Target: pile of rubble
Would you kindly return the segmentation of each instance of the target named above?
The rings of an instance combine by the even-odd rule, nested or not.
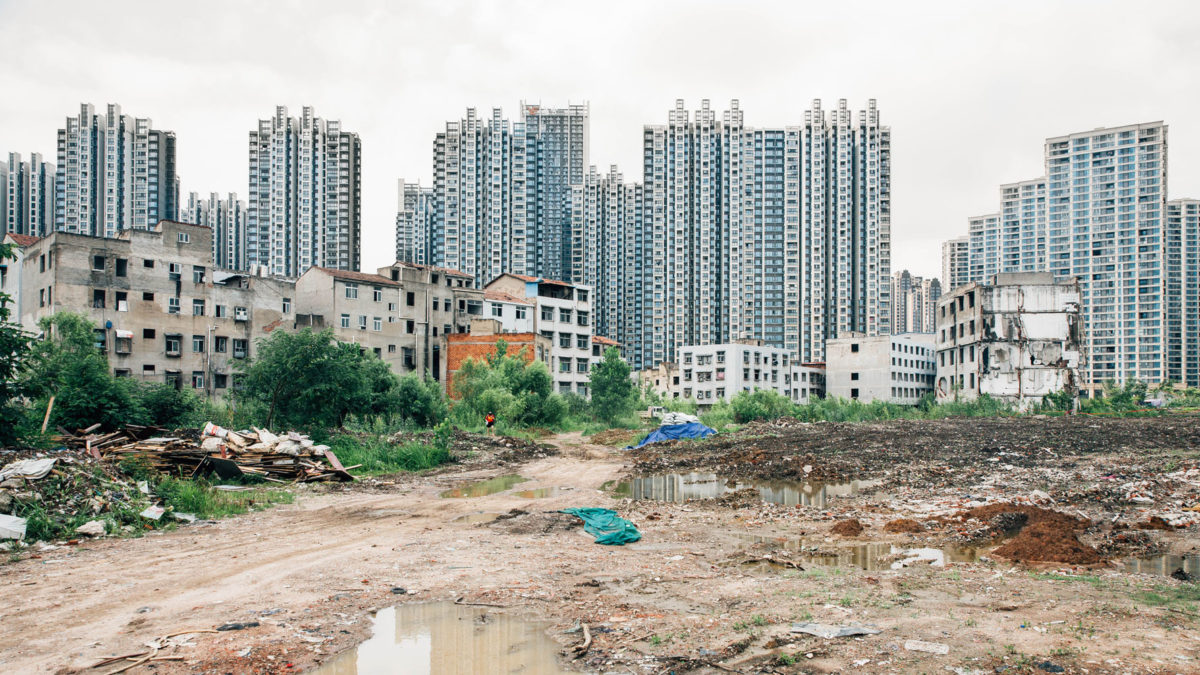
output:
[[[62,434],[56,438],[66,446],[84,450],[94,458],[119,461],[134,459],[155,470],[175,475],[187,474],[193,477],[214,474],[224,480],[250,475],[272,482],[301,482],[354,479],[327,446],[314,443],[308,436],[293,431],[281,436],[259,428],[238,432],[230,431],[209,423],[198,435],[183,433],[169,434],[162,428],[129,425],[115,432],[97,435],[85,429],[76,434]]]

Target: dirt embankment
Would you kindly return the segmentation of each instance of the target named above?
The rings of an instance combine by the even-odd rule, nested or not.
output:
[[[780,479],[791,478],[830,482],[844,480],[902,476],[906,485],[938,486],[953,481],[959,473],[976,471],[988,461],[1021,467],[1051,464],[1069,469],[1072,457],[1103,453],[1200,448],[1200,416],[1134,418],[1059,417],[957,418],[938,420],[900,420],[866,423],[803,423],[793,420],[749,424],[737,433],[719,435],[702,442],[663,442],[630,451],[639,473],[662,473],[701,467],[725,476]],[[1139,471],[1155,467],[1128,467]]]

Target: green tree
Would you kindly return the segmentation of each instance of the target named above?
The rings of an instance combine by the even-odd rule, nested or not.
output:
[[[630,366],[620,358],[618,350],[610,346],[605,351],[603,360],[593,367],[590,375],[591,407],[597,418],[610,424],[616,420],[632,413],[637,402],[637,390],[630,376]]]
[[[112,429],[127,424],[144,424],[150,421],[141,403],[138,383],[128,378],[116,378],[110,372],[107,359],[96,347],[96,327],[87,317],[75,313],[62,312],[44,318],[38,323],[46,337],[36,344],[26,383],[31,395],[40,397],[39,405],[45,405],[51,395],[56,397],[50,422],[71,429],[84,428],[100,422],[103,429]]]
[[[15,322],[10,320],[11,313],[10,306],[12,298],[7,294],[0,292],[0,446],[16,442],[16,430],[23,413],[21,402],[28,393],[28,381],[25,376],[31,364],[33,338]],[[11,245],[0,244],[0,261],[15,258]]]
[[[488,412],[496,413],[499,420],[515,426],[541,426],[550,427],[558,425],[566,414],[566,405],[562,398],[553,392],[553,381],[545,364],[539,361],[526,362],[524,348],[515,355],[508,355],[508,345],[502,338],[496,341],[495,351],[482,360],[472,358],[465,361],[453,380],[453,391],[460,397],[453,409],[455,419],[465,426],[473,426],[479,423]]]
[[[335,340],[331,329],[315,332],[307,328],[295,333],[278,331],[256,343],[256,356],[240,366],[241,401],[263,409],[264,425],[310,428],[328,428],[341,425],[351,412],[367,416],[386,414],[390,393],[395,385],[395,377],[374,354],[366,354],[358,345]]]

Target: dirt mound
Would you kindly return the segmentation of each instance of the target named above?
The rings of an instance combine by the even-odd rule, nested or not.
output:
[[[641,436],[643,432],[639,430],[621,429],[610,429],[595,434],[587,438],[590,443],[601,445],[617,447],[622,447],[628,445]]]
[[[883,527],[884,531],[890,533],[916,533],[923,532],[925,529],[921,523],[912,519],[902,518],[890,521]]]
[[[1175,529],[1173,526],[1164,519],[1159,516],[1153,516],[1145,521],[1138,523],[1137,528],[1141,530],[1162,530],[1171,531]]]
[[[856,519],[851,519],[839,520],[831,529],[831,533],[843,536],[858,536],[865,530],[864,526]]]
[[[1080,542],[1073,528],[1066,528],[1051,520],[1044,520],[1027,525],[1016,537],[994,551],[994,555],[1021,562],[1057,562],[1077,564],[1087,564],[1100,562],[1102,558],[1097,550]]]
[[[1018,531],[1024,527],[1047,522],[1057,528],[1069,531],[1085,529],[1091,525],[1091,521],[1060,512],[1034,506],[1009,503],[997,503],[970,509],[956,514],[953,518],[963,522],[972,519],[988,523],[996,530],[996,534],[1006,534]],[[1024,516],[1023,523],[1020,516]]]
[[[576,516],[557,512],[529,512],[519,509],[514,509],[492,521],[491,526],[515,534],[546,534],[554,532],[564,532],[579,529],[582,525],[582,520]]]

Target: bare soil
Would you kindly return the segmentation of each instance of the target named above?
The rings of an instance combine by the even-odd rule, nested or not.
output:
[[[580,672],[655,673],[928,673],[1036,673],[1047,662],[1069,673],[1200,673],[1200,607],[1171,600],[1195,585],[1163,575],[1127,573],[1121,559],[1146,552],[1198,555],[1200,513],[1186,510],[1200,502],[1200,440],[1195,417],[1123,420],[954,420],[853,425],[762,425],[702,442],[655,444],[632,453],[587,443],[575,433],[546,440],[553,448],[481,441],[469,460],[431,473],[364,480],[354,484],[299,488],[296,503],[215,523],[202,523],[132,539],[103,539],[49,549],[0,566],[0,587],[9,601],[0,607],[0,672],[109,672],[88,667],[107,657],[138,652],[156,636],[257,620],[256,628],[191,635],[161,653],[183,658],[128,670],[132,673],[300,673],[366,637],[372,611],[397,603],[454,600],[550,623],[549,634],[563,646],[563,666]],[[630,501],[601,488],[627,476],[700,469],[740,477],[881,480],[876,488],[830,499],[822,508],[763,503],[753,489],[727,493],[719,499],[679,503]],[[1097,552],[1097,562],[1015,562],[999,557],[997,536],[1067,535]],[[643,540],[623,547],[596,546],[562,507],[612,507],[639,526]],[[438,493],[467,481],[517,472],[531,480],[504,492],[476,498],[444,499]],[[825,639],[789,631],[792,622],[873,626],[878,635]],[[917,549],[955,551],[966,545],[974,554],[946,554],[945,563],[892,564]],[[831,536],[831,525],[852,518],[867,528],[855,537]],[[907,650],[908,639],[946,644],[947,656]],[[576,659],[570,649],[582,641],[576,622],[592,628],[590,650]],[[899,518],[921,524],[921,531],[886,531]],[[1134,529],[1155,516],[1171,529]],[[500,515],[490,523],[456,519],[483,513]],[[840,554],[841,567],[812,562]],[[528,498],[541,487],[549,497]]]

